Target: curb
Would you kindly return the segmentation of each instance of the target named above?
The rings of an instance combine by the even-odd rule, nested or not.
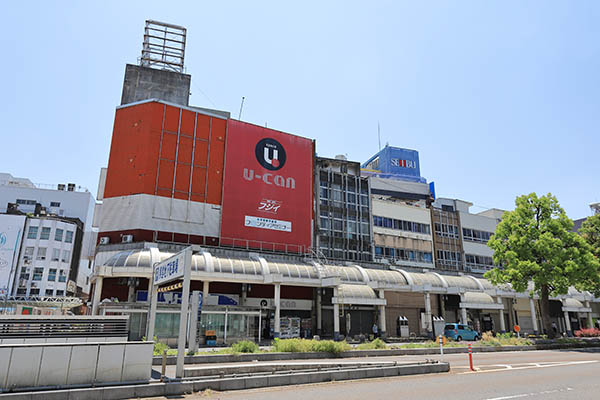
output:
[[[419,364],[347,370],[314,372],[291,374],[282,374],[262,376],[217,379],[211,380],[158,383],[143,385],[115,386],[111,387],[14,393],[3,394],[2,398],[16,400],[116,400],[143,397],[173,396],[193,393],[208,389],[219,391],[239,390],[266,387],[316,383],[335,381],[387,377],[450,372],[449,363],[436,363],[434,364]]]
[[[233,355],[225,354],[210,355],[188,356],[185,357],[185,364],[233,363],[238,362],[269,361],[307,360],[341,358],[354,358],[384,356],[427,355],[434,355],[439,354],[439,348],[417,348],[415,349],[366,350],[350,350],[339,354],[323,353],[253,353]],[[587,348],[600,347],[600,342],[596,341],[587,343],[565,343],[539,344],[527,346],[472,347],[472,353],[489,352],[518,351],[549,350],[579,348]],[[467,347],[451,347],[443,349],[445,354],[453,354],[468,353]],[[162,357],[154,356],[152,363],[154,365],[162,365]],[[176,365],[176,357],[171,356],[167,358],[167,365]]]

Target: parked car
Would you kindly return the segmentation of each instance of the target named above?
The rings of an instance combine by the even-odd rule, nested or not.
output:
[[[457,341],[466,340],[470,341],[471,340],[475,341],[480,339],[479,333],[466,325],[455,323],[447,323],[444,328],[444,336],[453,340]]]

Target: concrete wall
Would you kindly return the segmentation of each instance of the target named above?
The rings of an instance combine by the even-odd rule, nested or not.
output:
[[[127,64],[126,67],[122,94],[121,105],[154,98],[167,101],[173,103],[188,106],[191,80],[191,75],[170,71],[144,67],[136,65]]]
[[[84,385],[90,385],[94,383],[109,383],[149,381],[151,372],[153,342],[115,342],[113,343],[42,344],[26,344],[0,345],[0,389],[5,390],[20,388],[25,388]]]

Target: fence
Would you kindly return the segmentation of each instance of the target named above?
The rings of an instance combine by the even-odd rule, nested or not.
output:
[[[147,382],[150,378],[153,349],[153,342],[115,342],[109,343],[28,344],[0,345],[0,392],[44,387],[51,388],[85,387],[94,384],[105,384]]]

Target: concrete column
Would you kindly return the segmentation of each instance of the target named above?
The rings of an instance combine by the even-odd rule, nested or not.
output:
[[[385,306],[380,304],[379,308],[380,334],[381,338],[385,338],[387,333],[386,328],[386,323]],[[385,299],[384,293],[383,289],[379,290],[379,296],[381,299]]]
[[[460,309],[461,315],[461,323],[465,325],[467,325],[467,309],[465,307],[461,307]]]
[[[248,284],[242,284],[241,302],[240,306],[244,306],[246,305],[247,293],[248,288]]]
[[[588,327],[589,329],[593,329],[594,327],[592,315],[592,313],[590,312],[587,313]],[[585,303],[585,306],[588,308],[592,307],[589,301]]]
[[[208,281],[203,281],[203,289],[202,293],[203,299],[203,306],[205,305],[209,294],[209,288],[210,282]]]
[[[92,307],[92,315],[98,315],[99,304],[100,304],[101,299],[101,295],[103,284],[103,278],[102,276],[98,276],[95,281],[93,298]]]
[[[128,288],[128,299],[127,301],[131,303],[134,302],[135,302],[135,280],[134,278],[133,282],[127,282],[129,283]]]
[[[432,321],[431,302],[431,296],[429,292],[424,293],[425,301],[425,314],[426,324],[425,324],[428,338],[429,337],[433,337]]]
[[[274,301],[275,305],[274,332],[274,337],[277,338],[280,336],[280,294],[281,284],[279,283],[275,283],[275,288]]]
[[[334,333],[334,340],[339,340],[340,333],[339,312],[339,304],[335,303],[334,305],[333,303],[333,311]],[[338,289],[334,287],[333,292],[334,290],[333,296],[337,298],[338,294]]]
[[[567,336],[571,337],[572,336],[573,336],[569,314],[569,312],[568,311],[564,311],[565,327]]]
[[[507,330],[512,330],[512,328],[515,324],[514,317],[514,310],[513,303],[514,299],[510,298],[508,304],[508,319],[509,329]]]
[[[316,331],[317,335],[321,335],[322,333],[322,288],[317,288],[317,311],[316,309],[317,317],[317,327]]]
[[[500,331],[501,333],[505,333],[506,331],[506,326],[504,318],[504,311],[505,310],[501,309],[499,311],[499,316],[500,316],[499,320],[500,324]],[[499,296],[498,295],[497,300],[498,304],[503,304],[503,301],[501,297]]]
[[[539,334],[539,330],[538,326],[536,310],[535,304],[535,300],[532,298],[530,298],[530,311],[532,320],[532,324],[535,336]]]

